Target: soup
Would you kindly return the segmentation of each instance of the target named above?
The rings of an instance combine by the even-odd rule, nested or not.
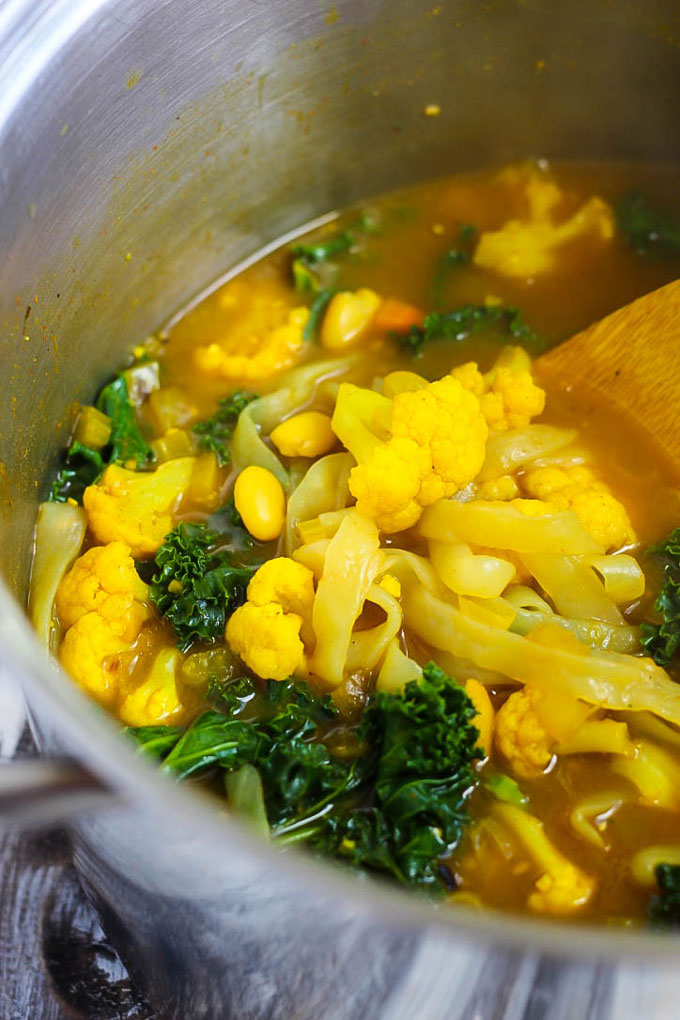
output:
[[[136,348],[129,363],[77,417],[72,441],[39,515],[30,608],[36,628],[77,683],[124,725],[126,735],[170,775],[205,785],[276,846],[296,845],[400,882],[444,902],[619,924],[680,922],[680,692],[674,654],[680,642],[676,592],[680,571],[677,474],[647,438],[587,392],[542,378],[539,353],[628,301],[680,275],[680,229],[674,208],[677,175],[659,168],[538,163],[445,179],[366,202],[252,262]]]

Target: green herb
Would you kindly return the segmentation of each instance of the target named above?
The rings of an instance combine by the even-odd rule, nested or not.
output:
[[[673,865],[661,863],[655,869],[655,874],[660,892],[651,896],[648,907],[648,918],[656,926],[680,930],[680,865]]]
[[[242,390],[237,390],[218,401],[217,409],[211,417],[194,425],[192,430],[201,449],[215,453],[221,466],[230,462],[229,445],[235,425],[241,412],[258,395]]]
[[[172,726],[156,726],[152,725],[137,728],[127,727],[123,731],[135,740],[140,751],[153,757],[162,759],[174,748],[184,731],[183,727]]]
[[[314,343],[318,342],[320,325],[329,303],[336,292],[334,289],[325,289],[318,292],[311,306],[308,318],[303,331],[303,339],[309,343]]]
[[[228,616],[245,601],[247,586],[256,567],[235,567],[230,552],[213,553],[211,549],[218,537],[203,524],[180,523],[166,538],[155,557],[157,571],[152,577],[150,597],[161,616],[169,620],[178,639],[178,645],[184,652],[197,640],[214,640],[222,636]]]
[[[73,499],[82,504],[83,491],[90,485],[94,484],[105,468],[104,460],[99,452],[76,441],[71,445],[66,454],[64,461],[52,483],[49,495],[49,501],[62,502]]]
[[[520,807],[526,807],[529,802],[529,798],[523,793],[515,780],[508,776],[502,773],[493,773],[486,777],[482,783],[483,787],[499,800]]]
[[[425,345],[433,341],[440,340],[460,342],[466,339],[469,335],[483,330],[495,328],[500,329],[508,338],[533,349],[541,349],[544,345],[542,339],[523,319],[521,311],[515,307],[476,305],[467,304],[447,312],[432,312],[426,317],[422,326],[414,325],[407,334],[398,336],[399,343],[414,356],[420,355]]]
[[[129,397],[126,379],[122,374],[101,390],[95,406],[111,419],[111,434],[107,444],[100,452],[76,441],[71,444],[52,483],[49,495],[49,501],[63,502],[71,498],[81,503],[84,489],[95,483],[109,463],[133,460],[141,464],[153,459],[153,452],[142,435],[136,420],[135,412]]]
[[[662,623],[642,623],[641,628],[641,643],[647,654],[651,656],[658,665],[665,667],[669,665],[680,646],[680,528],[676,528],[666,540],[650,547],[649,553],[661,559],[663,583],[653,608],[662,616]]]
[[[338,755],[333,752],[333,735],[339,723],[338,712],[330,698],[321,696],[301,681],[261,683],[246,677],[211,685],[211,696],[220,710],[203,713],[178,739],[175,729],[167,741],[176,741],[170,753],[164,736],[169,727],[146,727],[143,741],[132,731],[140,746],[160,748],[165,757],[163,768],[181,778],[199,775],[217,766],[230,771],[250,765],[257,769],[272,837],[281,847],[301,842],[316,852],[330,854],[356,867],[387,873],[404,883],[440,893],[445,870],[440,860],[456,848],[468,819],[466,801],[478,778],[471,762],[481,756],[477,729],[471,724],[476,711],[461,686],[432,663],[424,668],[422,680],[407,685],[403,695],[376,694],[354,736],[355,753]]]
[[[359,244],[360,234],[376,232],[376,224],[374,219],[368,212],[362,212],[348,229],[337,231],[326,239],[308,244],[297,242],[291,245],[290,250],[293,257],[291,265],[294,286],[299,293],[314,294],[320,292],[323,287],[322,277],[325,273],[316,271],[324,264],[330,262],[337,256],[349,252]]]
[[[153,451],[144,438],[137,423],[134,409],[129,397],[127,382],[124,376],[120,375],[101,390],[95,406],[111,419],[111,434],[107,449],[110,451],[109,462],[125,462],[131,460],[141,463],[153,460]]]
[[[354,233],[348,230],[344,230],[333,235],[325,241],[321,241],[310,244],[294,243],[291,247],[291,251],[294,257],[303,260],[306,265],[316,265],[352,248],[356,243],[356,238]]]
[[[667,256],[680,253],[680,220],[675,214],[652,203],[642,192],[635,190],[624,197],[616,205],[615,211],[618,227],[630,246],[641,256]]]
[[[470,224],[465,224],[460,229],[458,247],[453,247],[446,251],[439,261],[435,274],[432,287],[432,299],[434,307],[438,309],[442,306],[444,299],[444,289],[446,281],[452,269],[469,264],[477,232],[477,228]]]

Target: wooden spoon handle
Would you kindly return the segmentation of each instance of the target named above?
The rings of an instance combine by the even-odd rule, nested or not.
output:
[[[541,376],[562,385],[572,383],[595,390],[619,411],[639,423],[676,462],[680,464],[680,281],[675,281],[642,297],[608,316],[537,359],[537,367]]]

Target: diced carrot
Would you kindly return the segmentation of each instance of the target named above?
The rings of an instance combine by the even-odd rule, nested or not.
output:
[[[424,313],[416,307],[400,300],[393,298],[387,298],[381,304],[374,317],[373,326],[380,331],[405,333],[414,325],[421,325],[425,317]]]

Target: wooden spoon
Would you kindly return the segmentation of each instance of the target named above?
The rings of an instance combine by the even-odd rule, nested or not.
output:
[[[547,380],[562,385],[573,383],[594,390],[619,412],[637,422],[676,464],[680,465],[680,279],[650,293],[619,309],[537,359],[536,366]]]

